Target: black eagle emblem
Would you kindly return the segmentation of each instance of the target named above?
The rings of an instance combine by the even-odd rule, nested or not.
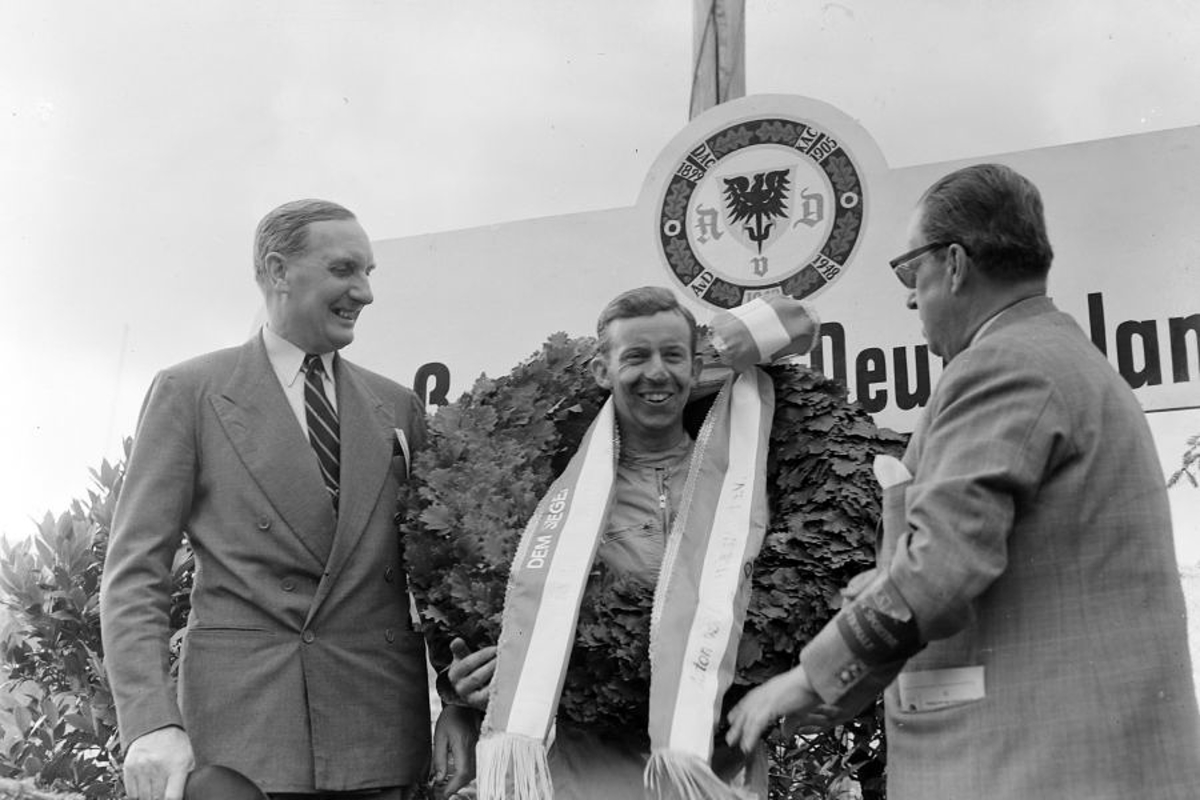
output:
[[[750,240],[755,243],[760,255],[763,243],[769,238],[775,220],[787,217],[788,211],[786,198],[790,187],[789,169],[753,174],[753,184],[749,176],[739,176],[723,179],[725,184],[724,199],[731,224],[741,223]]]

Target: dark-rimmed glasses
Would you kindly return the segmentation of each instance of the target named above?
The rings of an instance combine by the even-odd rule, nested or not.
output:
[[[943,248],[949,247],[954,242],[933,242],[913,249],[889,261],[891,268],[904,287],[911,290],[915,288],[918,264],[916,263],[918,258],[930,252]]]

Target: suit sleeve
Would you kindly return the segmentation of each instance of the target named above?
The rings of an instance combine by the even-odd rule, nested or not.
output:
[[[801,660],[817,692],[827,704],[863,706],[891,681],[909,658],[928,642],[951,636],[971,624],[973,603],[1008,567],[1008,539],[1019,503],[1033,500],[1042,480],[1069,442],[1065,406],[1049,375],[1030,363],[1017,363],[998,348],[965,351],[944,375],[919,442],[915,476],[890,499],[885,492],[884,541],[879,572],[802,651]]]
[[[99,598],[106,667],[114,696],[122,742],[126,748],[141,735],[169,725],[183,726],[169,667],[170,607],[173,559],[179,547],[193,499],[197,461],[194,430],[195,408],[177,380],[161,372],[153,382],[143,406],[115,513]]]
[[[713,346],[722,364],[737,372],[787,356],[806,354],[812,350],[819,338],[820,321],[814,309],[805,303],[784,295],[778,295],[765,298],[758,298],[740,307],[717,314],[711,324]]]

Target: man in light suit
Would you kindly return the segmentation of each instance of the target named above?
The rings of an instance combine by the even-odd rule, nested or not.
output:
[[[412,625],[395,521],[398,489],[425,434],[422,404],[410,390],[346,361],[336,352],[352,341],[357,317],[373,299],[368,278],[375,266],[369,239],[351,212],[331,202],[305,200],[282,205],[262,219],[255,238],[255,276],[265,299],[268,322],[247,344],[197,357],[158,374],[144,403],[115,516],[101,593],[101,617],[106,664],[114,694],[125,757],[126,790],[136,800],[178,800],[192,766],[216,763],[242,772],[274,797],[400,799],[424,780],[430,756],[429,708],[424,643]],[[169,614],[172,561],[185,531],[195,555],[195,573],[177,695],[169,674]],[[438,720],[439,761],[453,748],[459,770],[451,785],[469,780],[475,720],[466,709],[451,708]]]
[[[1005,166],[990,164],[964,168],[938,181],[922,197],[910,227],[910,251],[892,261],[932,350],[949,362],[913,435],[903,463],[877,464],[884,490],[884,523],[876,570],[851,582],[843,609],[802,652],[800,666],[752,691],[731,714],[730,741],[749,746],[782,714],[801,724],[830,724],[859,709],[885,686],[889,798],[1194,798],[1200,789],[1200,743],[1182,596],[1162,471],[1144,415],[1130,390],[1074,322],[1045,296],[1051,254],[1039,192],[1029,181]]]

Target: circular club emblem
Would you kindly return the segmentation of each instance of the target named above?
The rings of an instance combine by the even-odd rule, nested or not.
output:
[[[838,278],[858,243],[864,220],[863,184],[853,160],[842,144],[825,130],[809,122],[772,116],[733,124],[712,134],[676,163],[657,208],[658,242],[665,262],[678,280],[701,300],[720,308],[733,308],[761,295],[784,294],[804,299]]]

